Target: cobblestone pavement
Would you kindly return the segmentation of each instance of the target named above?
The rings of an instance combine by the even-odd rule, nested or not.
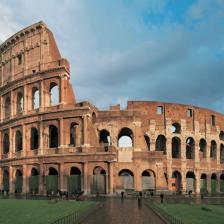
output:
[[[164,222],[150,209],[143,203],[139,203],[137,199],[132,199],[126,198],[122,200],[123,199],[115,198],[109,198],[111,199],[106,199],[104,206],[92,214],[88,216],[85,220],[83,220],[82,224],[164,224]]]

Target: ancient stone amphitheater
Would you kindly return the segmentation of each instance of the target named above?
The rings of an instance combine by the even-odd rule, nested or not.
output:
[[[69,62],[61,56],[52,33],[42,21],[20,31],[5,41],[0,47],[0,100],[1,104],[0,123],[0,136],[1,142],[0,149],[0,189],[10,193],[20,193],[45,194],[50,191],[56,193],[58,189],[72,193],[83,192],[87,194],[117,194],[124,190],[128,193],[136,191],[148,191],[187,192],[191,191],[197,193],[201,191],[216,192],[224,192],[224,116],[214,111],[193,106],[159,102],[135,101],[128,101],[126,110],[121,110],[119,105],[112,106],[106,111],[99,110],[89,102],[76,102],[75,96],[70,83],[70,73]]]

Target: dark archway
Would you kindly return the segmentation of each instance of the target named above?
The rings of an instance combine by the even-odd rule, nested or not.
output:
[[[187,137],[186,144],[186,159],[194,159],[195,155],[195,142],[193,138],[189,137],[188,139]]]
[[[9,118],[11,115],[11,101],[10,97],[8,97],[5,99],[4,110],[4,118]]]
[[[187,171],[186,178],[186,188],[187,192],[191,191],[194,192],[195,190],[196,184],[196,180],[194,172],[190,171],[188,173]]]
[[[46,190],[48,194],[57,194],[58,186],[58,172],[55,168],[51,167],[50,167],[48,172],[48,176],[46,176]]]
[[[31,170],[31,174],[29,178],[29,192],[33,194],[37,194],[39,190],[39,173],[37,169],[36,168],[32,168]]]
[[[224,192],[224,174],[221,174],[220,179],[220,192]]]
[[[22,104],[24,104],[23,100],[24,102],[23,97],[23,95],[20,91],[17,95],[17,107],[16,111],[17,109],[17,114],[21,114],[23,111],[24,105]]]
[[[9,183],[10,185],[9,178],[9,174],[8,170],[4,170],[3,173],[3,190],[7,192],[9,192]]]
[[[149,136],[145,134],[144,137],[147,147],[148,151],[150,151],[150,140]]]
[[[178,193],[181,192],[182,188],[181,190],[182,181],[182,177],[180,172],[178,171],[174,171],[172,174],[172,180],[173,178],[172,185],[172,190],[178,192]]]
[[[181,158],[181,142],[180,138],[176,137],[173,137],[172,140],[172,158],[176,159],[177,158]]]
[[[70,144],[68,145],[75,147],[73,146],[77,146],[78,135],[77,131],[78,127],[78,124],[76,123],[72,123],[70,126]]]
[[[205,139],[200,139],[199,146],[200,150],[199,148],[200,152],[199,150],[200,154],[200,158],[206,158],[207,144]]]
[[[220,163],[223,164],[224,162],[224,144],[220,144]]]
[[[49,147],[52,148],[57,148],[58,146],[58,128],[56,127],[57,126],[51,125],[49,127]]]
[[[102,167],[98,166],[96,166],[93,170],[92,180],[91,187],[91,193],[94,194],[106,194],[106,172]]]
[[[39,148],[39,134],[37,128],[32,127],[31,130],[31,138],[30,140],[31,150],[34,150]]]
[[[211,176],[211,193],[216,193],[217,191],[217,176],[214,172]]]
[[[181,125],[178,123],[173,123],[172,126],[172,133],[177,134],[181,133]]]
[[[18,130],[16,131],[15,140],[15,151],[21,151],[23,149],[23,145],[22,132]]]
[[[15,188],[15,193],[22,193],[23,183],[23,175],[21,171],[17,169],[16,172]]]
[[[8,133],[5,133],[3,139],[3,154],[5,154],[9,153],[10,144],[9,137]]]
[[[80,169],[76,167],[72,167],[70,170],[70,176],[68,176],[68,190],[70,194],[75,194],[81,192],[81,173]]]
[[[103,129],[100,131],[100,135],[99,133],[100,137],[99,142],[104,144],[108,144],[109,146],[110,142],[110,135],[109,131],[105,130],[107,129]]]
[[[144,170],[142,173],[142,190],[155,190],[156,186],[156,184],[155,173],[151,170]]]
[[[212,140],[211,143],[210,154],[210,158],[215,159],[217,159],[217,145],[216,141]]]
[[[207,175],[203,173],[202,175],[201,173],[200,184],[200,192],[203,193],[207,193]]]
[[[156,151],[161,151],[165,152],[166,150],[166,137],[163,135],[159,135],[156,140]]]

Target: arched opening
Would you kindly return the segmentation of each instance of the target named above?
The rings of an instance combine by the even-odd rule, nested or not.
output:
[[[37,169],[36,168],[32,168],[31,170],[31,174],[29,178],[29,192],[33,194],[37,194],[39,190],[39,173]]]
[[[111,139],[110,140],[110,135],[109,131],[108,131],[105,129],[104,129],[100,131],[100,137],[99,142],[103,144],[110,145]]]
[[[92,123],[95,123],[96,121],[96,113],[94,111],[92,114]]]
[[[106,172],[102,167],[98,166],[93,169],[92,181],[91,188],[91,193],[94,194],[106,194]]]
[[[148,151],[150,151],[150,140],[149,136],[145,134],[144,136],[145,142],[147,146]]]
[[[189,137],[188,139],[187,137],[186,144],[186,159],[194,159],[195,153],[195,142],[193,138]]]
[[[5,154],[9,153],[10,142],[9,141],[9,137],[8,133],[5,133],[3,139],[3,154]]]
[[[58,146],[58,128],[56,126],[52,125],[50,125],[49,128],[49,148],[57,148]]]
[[[4,170],[3,173],[3,190],[7,192],[9,192],[9,183],[10,185],[9,180],[9,174],[8,170]]]
[[[31,130],[31,140],[30,138],[31,143],[30,141],[31,146],[31,150],[34,150],[39,148],[39,136],[37,128],[32,127]]]
[[[199,154],[200,158],[206,158],[207,144],[205,139],[200,139],[199,146],[200,149],[199,150],[200,156]]]
[[[23,175],[21,171],[17,169],[16,172],[15,188],[15,193],[22,193],[23,181]]]
[[[156,140],[156,151],[164,151],[165,153],[166,149],[166,139],[164,135],[159,135]]]
[[[5,118],[9,118],[11,115],[11,101],[10,97],[7,97],[5,100],[4,109],[5,107],[4,116]]]
[[[186,177],[186,190],[187,192],[191,191],[194,192],[195,190],[196,185],[195,176],[194,172],[189,172],[191,171],[187,172]]]
[[[57,194],[58,186],[58,172],[55,168],[51,167],[49,169],[48,176],[46,176],[46,188],[47,194],[51,194],[53,195]]]
[[[17,130],[16,132],[15,139],[15,151],[21,151],[23,148],[22,134],[21,131]]]
[[[80,169],[76,167],[72,167],[70,170],[70,176],[68,176],[68,190],[70,194],[75,194],[81,191],[81,173]]]
[[[220,163],[223,164],[224,162],[224,144],[220,144]]]
[[[178,193],[181,192],[181,187],[182,177],[180,172],[178,171],[174,171],[172,174],[172,190],[178,192]]]
[[[200,192],[203,193],[207,193],[207,175],[206,174],[202,174],[200,180]]]
[[[24,104],[23,95],[20,91],[17,95],[17,114],[21,114],[23,112]]]
[[[128,189],[134,189],[134,177],[133,172],[127,169],[124,169],[119,172],[120,188],[125,190]]]
[[[221,174],[220,179],[220,192],[224,192],[224,174]]]
[[[55,83],[51,83],[50,86],[50,105],[53,106],[58,105],[59,103],[59,88],[57,84]]]
[[[133,147],[133,133],[131,129],[127,128],[122,128],[118,136],[118,147],[127,148]]]
[[[141,177],[142,175],[142,190],[155,190],[156,186],[155,175],[153,171],[151,170],[145,170],[144,172],[143,170]]]
[[[36,87],[35,86],[32,90],[32,109],[38,109],[40,106],[40,93],[38,88]]]
[[[78,136],[77,130],[78,128],[78,124],[76,123],[72,123],[70,126],[70,144],[68,145],[75,147],[73,146],[77,146]]]
[[[172,140],[172,158],[177,159],[175,158],[180,158],[181,156],[181,140],[177,137],[173,137]]]
[[[216,193],[217,191],[217,176],[214,172],[211,176],[211,193]]]
[[[172,130],[171,128],[172,132],[172,133],[177,134],[181,133],[181,125],[178,123],[173,123],[172,126]]]
[[[224,131],[220,131],[219,138],[221,141],[224,141]]]
[[[217,146],[216,141],[212,140],[211,142],[210,155],[211,160],[212,159],[216,159],[217,153]]]

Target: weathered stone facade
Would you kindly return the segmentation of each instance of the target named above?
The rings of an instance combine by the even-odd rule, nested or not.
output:
[[[0,47],[0,99],[1,105],[0,122],[0,189],[9,190],[10,193],[19,192],[25,193],[32,192],[43,194],[48,190],[62,189],[72,192],[82,190],[87,194],[98,193],[114,194],[124,189],[168,191],[182,191],[191,190],[199,194],[201,188],[216,192],[223,191],[224,151],[224,116],[213,111],[192,106],[159,102],[129,101],[125,110],[120,110],[119,105],[112,106],[106,111],[101,111],[88,102],[76,102],[70,82],[69,62],[61,57],[52,33],[42,21],[18,32],[3,43]]]

